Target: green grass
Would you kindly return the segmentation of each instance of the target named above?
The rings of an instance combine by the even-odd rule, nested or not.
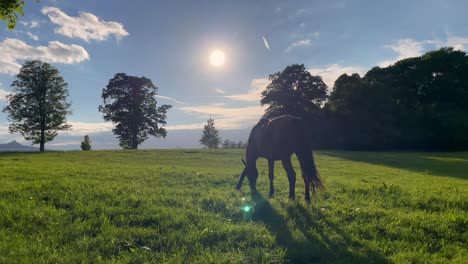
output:
[[[276,196],[268,200],[268,172],[265,160],[258,160],[260,175],[258,185],[261,196],[254,200],[250,195],[247,179],[241,191],[233,189],[243,168],[240,160],[244,151],[172,150],[134,151],[105,151],[34,154],[0,153],[0,263],[288,263],[462,263],[468,259],[468,153],[421,153],[317,152],[315,161],[328,189],[314,197],[311,206],[304,202],[303,185],[299,169],[295,201],[289,201],[286,175],[278,161],[276,165]],[[254,205],[250,212],[243,212],[243,205]]]

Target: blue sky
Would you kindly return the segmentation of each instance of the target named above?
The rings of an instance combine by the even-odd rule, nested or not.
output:
[[[143,144],[143,148],[199,147],[198,141],[203,125],[209,117],[214,117],[223,138],[245,141],[250,127],[260,118],[264,110],[259,104],[259,93],[268,84],[267,76],[293,63],[303,63],[312,74],[321,76],[330,87],[341,73],[364,73],[375,65],[385,66],[399,59],[420,55],[427,51],[444,46],[453,46],[458,49],[466,50],[468,46],[468,19],[464,12],[468,9],[466,1],[354,1],[339,0],[325,1],[154,1],[86,0],[74,1],[42,0],[38,3],[28,0],[25,10],[26,17],[20,17],[15,31],[8,31],[4,22],[0,26],[0,108],[5,105],[4,96],[12,91],[9,85],[25,59],[39,59],[50,62],[59,69],[64,79],[68,82],[73,113],[67,120],[74,126],[71,131],[61,132],[57,138],[45,146],[52,149],[78,149],[83,136],[89,134],[97,149],[118,148],[118,142],[110,131],[112,124],[104,122],[96,107],[102,103],[101,91],[116,72],[123,72],[132,75],[149,77],[159,88],[158,104],[172,104],[167,121],[168,139],[150,140]],[[0,112],[0,144],[14,139],[25,142],[19,134],[7,134],[8,122],[5,114]],[[225,53],[225,64],[219,67],[210,66],[209,55],[216,49]]]

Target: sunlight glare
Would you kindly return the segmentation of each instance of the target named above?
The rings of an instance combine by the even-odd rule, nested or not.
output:
[[[225,55],[223,51],[219,50],[214,50],[210,55],[210,64],[213,66],[218,67],[224,65],[225,61]]]

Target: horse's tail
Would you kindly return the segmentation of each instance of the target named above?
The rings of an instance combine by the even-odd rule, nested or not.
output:
[[[325,187],[316,167],[315,164],[312,150],[309,148],[307,148],[303,151],[299,153],[300,157],[299,158],[301,169],[303,173],[308,179],[309,184],[312,188],[312,192],[315,196],[316,190],[323,190],[326,188]]]

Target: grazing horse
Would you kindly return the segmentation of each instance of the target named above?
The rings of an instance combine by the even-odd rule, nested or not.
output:
[[[271,119],[267,119],[263,118],[253,127],[249,137],[246,152],[246,161],[243,160],[245,167],[235,188],[240,189],[245,176],[248,177],[252,193],[256,193],[256,183],[258,176],[258,171],[256,167],[256,160],[260,157],[268,159],[270,186],[270,197],[274,196],[274,187],[273,183],[274,177],[274,161],[281,160],[288,177],[289,183],[289,199],[295,199],[295,193],[296,174],[291,162],[291,157],[294,152],[299,161],[305,186],[305,197],[306,201],[310,202],[310,185],[314,194],[316,189],[321,189],[324,187],[316,169],[312,152],[305,127],[304,121],[300,118],[289,115],[284,115]]]

